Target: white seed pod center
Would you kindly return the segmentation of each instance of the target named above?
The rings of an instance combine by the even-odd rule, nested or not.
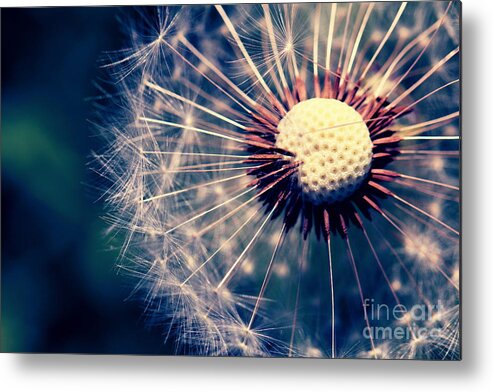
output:
[[[276,146],[295,154],[295,160],[303,162],[299,168],[299,180],[304,194],[313,204],[330,203],[344,200],[358,189],[364,181],[371,167],[372,155],[372,143],[368,129],[360,114],[350,106],[340,101],[334,99],[314,98],[296,104],[284,117],[278,124],[278,134],[276,142]]]

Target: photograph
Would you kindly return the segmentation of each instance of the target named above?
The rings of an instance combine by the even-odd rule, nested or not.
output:
[[[1,352],[19,353],[130,354],[176,356],[248,357],[458,361],[461,357],[461,7],[460,1],[363,2],[19,8],[2,8],[2,181],[2,313]]]

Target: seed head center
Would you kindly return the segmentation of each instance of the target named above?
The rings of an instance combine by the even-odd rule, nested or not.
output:
[[[295,160],[303,162],[299,168],[299,180],[304,195],[315,204],[332,203],[344,200],[354,193],[364,182],[371,166],[372,158],[372,143],[368,129],[360,114],[350,106],[343,102],[334,99],[314,98],[296,104],[283,118],[278,125],[279,132],[276,142],[276,146],[295,154]]]

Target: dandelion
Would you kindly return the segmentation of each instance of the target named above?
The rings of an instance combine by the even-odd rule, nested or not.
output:
[[[174,341],[177,352],[204,355],[343,357],[349,351],[353,357],[454,359],[460,357],[458,341],[459,147],[459,46],[457,21],[460,3],[369,3],[231,5],[140,8],[129,14],[130,49],[108,54],[106,65],[118,91],[102,109],[109,149],[97,155],[101,174],[110,184],[105,193],[111,229],[126,234],[121,253],[121,268],[138,279],[135,293],[142,295],[150,321],[165,327],[166,338]],[[377,320],[366,305],[369,298],[387,306],[431,305],[445,297],[454,314],[442,322],[438,316],[427,327],[440,323],[441,335],[433,338],[415,335],[412,318]],[[389,327],[410,326],[411,335],[403,340],[379,339],[362,333],[381,323]]]

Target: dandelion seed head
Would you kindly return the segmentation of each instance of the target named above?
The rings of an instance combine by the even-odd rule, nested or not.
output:
[[[458,55],[455,1],[433,11],[427,3],[407,3],[291,4],[140,8],[125,26],[130,33],[130,48],[114,53],[107,68],[117,91],[102,118],[110,146],[98,159],[101,174],[110,184],[104,195],[109,208],[108,221],[112,232],[127,234],[120,250],[123,268],[138,281],[134,292],[142,298],[149,321],[163,327],[178,352],[197,355],[298,356],[347,356],[344,346],[352,346],[351,356],[370,358],[458,357],[457,291],[459,275],[456,221],[458,201],[457,138],[459,130],[457,87]],[[362,337],[361,327],[375,322],[364,318],[359,298],[380,298],[384,305],[436,302],[444,293],[447,307],[428,326],[443,326],[439,335],[421,342],[370,342]],[[387,325],[407,326],[412,314]]]
[[[309,199],[316,204],[342,201],[352,194],[362,184],[370,169],[372,157],[372,144],[368,129],[360,114],[350,106],[338,100],[321,98],[313,98],[296,104],[281,120],[278,126],[279,133],[275,145],[294,154],[294,159],[302,162],[299,173],[302,190]]]

